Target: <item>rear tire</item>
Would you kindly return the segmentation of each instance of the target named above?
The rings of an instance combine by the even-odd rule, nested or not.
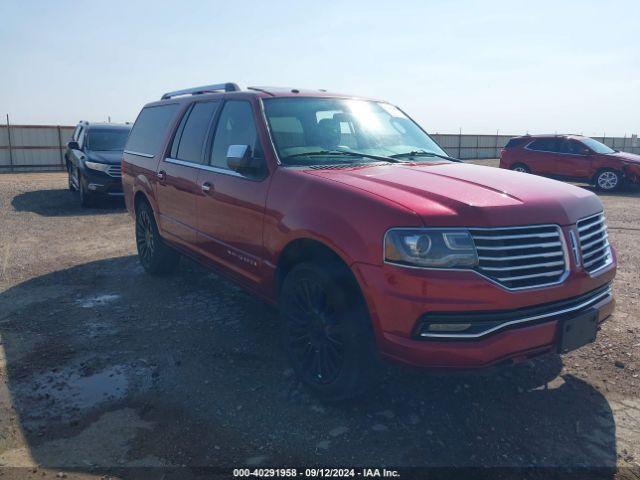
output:
[[[165,275],[175,271],[179,263],[180,255],[173,249],[165,244],[158,231],[153,212],[150,206],[146,201],[142,201],[137,205],[136,212],[136,222],[135,226],[136,240],[139,261],[147,272],[153,275]]]
[[[511,170],[523,173],[530,173],[530,170],[528,166],[522,163],[517,163],[511,166]]]
[[[344,400],[362,394],[376,382],[380,365],[368,312],[360,291],[346,266],[331,261],[327,263],[305,262],[294,267],[285,278],[280,295],[280,318],[284,348],[299,379],[325,400],[334,401]]]
[[[595,186],[598,190],[602,191],[609,192],[617,190],[621,186],[622,182],[622,177],[620,173],[612,169],[603,169],[596,174],[594,181]]]

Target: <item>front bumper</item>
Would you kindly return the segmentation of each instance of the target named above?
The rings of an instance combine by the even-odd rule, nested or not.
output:
[[[111,176],[106,173],[85,168],[82,177],[86,191],[92,194],[119,197],[123,196],[122,182],[121,177],[117,177]]]
[[[640,185],[640,164],[632,164],[625,166],[624,171],[625,177],[625,183],[635,185]]]
[[[411,269],[387,265],[354,264],[354,270],[362,288],[371,316],[379,350],[384,357],[407,364],[428,368],[472,369],[527,359],[544,353],[557,352],[561,322],[589,310],[597,311],[598,323],[602,322],[613,312],[614,302],[608,286],[615,275],[616,264],[614,251],[614,262],[593,277],[573,265],[569,276],[561,285],[520,291],[509,291],[469,271],[446,271]],[[446,323],[465,322],[474,324],[473,336],[422,336],[424,321],[440,321],[446,319]]]
[[[443,313],[431,312],[422,316],[417,323],[414,335],[415,339],[456,340],[466,340],[481,339],[499,331],[520,327],[555,319],[571,317],[589,310],[611,296],[612,289],[609,283],[583,295],[558,302],[553,302],[537,306],[505,311],[458,313],[447,312]]]

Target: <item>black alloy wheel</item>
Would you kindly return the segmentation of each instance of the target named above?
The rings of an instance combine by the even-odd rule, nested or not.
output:
[[[165,243],[160,235],[157,227],[152,209],[146,201],[141,201],[136,206],[136,220],[135,229],[136,243],[139,259],[142,265],[148,273],[155,275],[161,275],[172,273],[177,267],[180,257],[179,253]]]
[[[330,262],[306,262],[296,265],[286,276],[281,291],[279,304],[283,343],[288,356],[299,379],[326,400],[342,400],[356,396],[364,392],[377,380],[379,363],[369,316],[360,291],[347,267]]]

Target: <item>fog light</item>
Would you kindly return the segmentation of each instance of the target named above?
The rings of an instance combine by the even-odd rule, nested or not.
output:
[[[434,324],[429,324],[427,330],[433,332],[457,332],[464,331],[470,328],[472,324],[470,323],[436,323]]]
[[[88,183],[88,189],[93,191],[98,189],[99,188],[104,186],[101,184],[90,183],[89,185]]]

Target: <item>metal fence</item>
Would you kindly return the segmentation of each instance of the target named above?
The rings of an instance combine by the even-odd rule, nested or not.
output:
[[[0,172],[39,171],[64,170],[64,152],[67,143],[70,139],[75,128],[71,126],[24,125],[0,125]]]
[[[508,141],[516,135],[496,135],[450,134],[431,134],[432,138],[451,156],[462,159],[483,159],[498,158],[500,154],[500,150]],[[591,137],[615,149],[626,152],[640,154],[640,141],[636,135],[629,137]]]
[[[64,151],[75,127],[71,126],[15,125],[0,125],[0,172],[39,171],[64,170]],[[446,151],[451,156],[463,159],[483,159],[498,158],[500,150],[513,135],[436,134],[431,135]],[[640,143],[637,136],[631,137],[593,137],[597,140],[617,150],[640,154]]]

